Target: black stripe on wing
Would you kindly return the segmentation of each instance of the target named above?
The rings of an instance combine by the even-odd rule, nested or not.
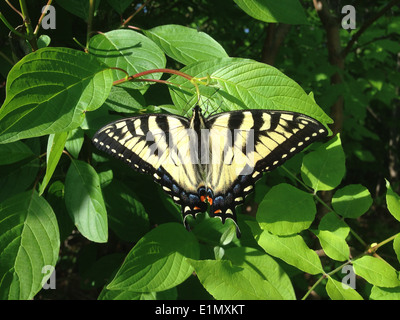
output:
[[[256,181],[262,177],[262,172],[270,171],[281,165],[296,154],[303,150],[313,142],[326,136],[328,132],[326,128],[316,120],[299,113],[283,111],[249,110],[243,111],[234,111],[215,115],[207,119],[206,124],[211,129],[230,130],[234,138],[234,129],[245,130],[254,130],[254,146],[255,156],[259,159],[253,164],[253,168],[246,167],[244,171],[248,173],[244,175],[238,174],[236,179],[229,185],[224,184],[224,180],[222,176],[217,185],[211,186],[207,191],[212,199],[210,214],[215,216],[219,216],[223,222],[226,218],[230,218],[236,221],[235,207],[243,203],[245,196],[252,192]],[[244,147],[241,151],[245,154]],[[222,166],[220,170],[225,170]]]

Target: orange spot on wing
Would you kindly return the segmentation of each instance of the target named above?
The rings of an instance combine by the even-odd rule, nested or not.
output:
[[[200,196],[200,200],[203,202],[206,202],[206,197],[204,196]]]
[[[207,196],[207,200],[210,205],[212,205],[213,201],[213,199],[211,197]]]
[[[214,210],[214,214],[219,214],[223,212],[219,209],[215,211]]]

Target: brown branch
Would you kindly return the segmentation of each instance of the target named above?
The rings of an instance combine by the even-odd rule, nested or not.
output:
[[[313,0],[313,3],[316,10],[327,34],[327,41],[328,57],[330,64],[337,67],[342,70],[344,69],[344,57],[341,55],[342,49],[340,41],[340,29],[337,19],[331,13],[327,1],[323,0]],[[343,109],[344,103],[343,96],[340,95],[331,107],[331,112],[330,114],[334,121],[332,127],[333,135],[341,131],[343,123]],[[342,78],[339,72],[336,72],[331,78],[331,82],[333,85],[342,83]]]
[[[392,0],[383,8],[378,12],[370,19],[365,22],[357,32],[356,32],[342,52],[342,56],[345,57],[350,52],[352,47],[359,38],[365,31],[366,29],[382,16],[388,11],[396,4],[400,4],[400,0]]]
[[[274,65],[275,59],[287,33],[289,32],[290,28],[290,24],[281,24],[277,25],[271,22],[266,29],[266,37],[264,41],[262,52],[262,56],[261,61],[270,65]]]

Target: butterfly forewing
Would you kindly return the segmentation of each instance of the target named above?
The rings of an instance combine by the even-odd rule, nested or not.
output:
[[[199,167],[199,160],[193,159],[192,144],[194,139],[190,137],[189,120],[183,117],[168,115],[144,115],[138,117],[128,118],[111,123],[98,131],[92,139],[96,147],[125,162],[137,171],[150,174],[174,200],[177,204],[181,205],[183,216],[207,210],[206,204],[199,199],[198,188],[204,184]]]

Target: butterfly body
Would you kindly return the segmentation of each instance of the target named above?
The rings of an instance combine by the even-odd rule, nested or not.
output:
[[[272,170],[302,150],[314,141],[327,135],[327,129],[316,120],[299,113],[285,111],[263,110],[245,110],[226,112],[205,118],[199,106],[194,106],[191,119],[180,116],[160,114],[150,114],[119,120],[103,127],[92,138],[96,147],[127,163],[135,170],[152,176],[182,209],[183,221],[188,229],[187,215],[195,216],[198,212],[206,212],[209,206],[209,215],[219,217],[224,223],[227,218],[233,219],[237,227],[235,208],[244,202],[245,196],[253,190],[255,182],[262,177],[262,173]],[[236,234],[240,235],[238,226]]]

